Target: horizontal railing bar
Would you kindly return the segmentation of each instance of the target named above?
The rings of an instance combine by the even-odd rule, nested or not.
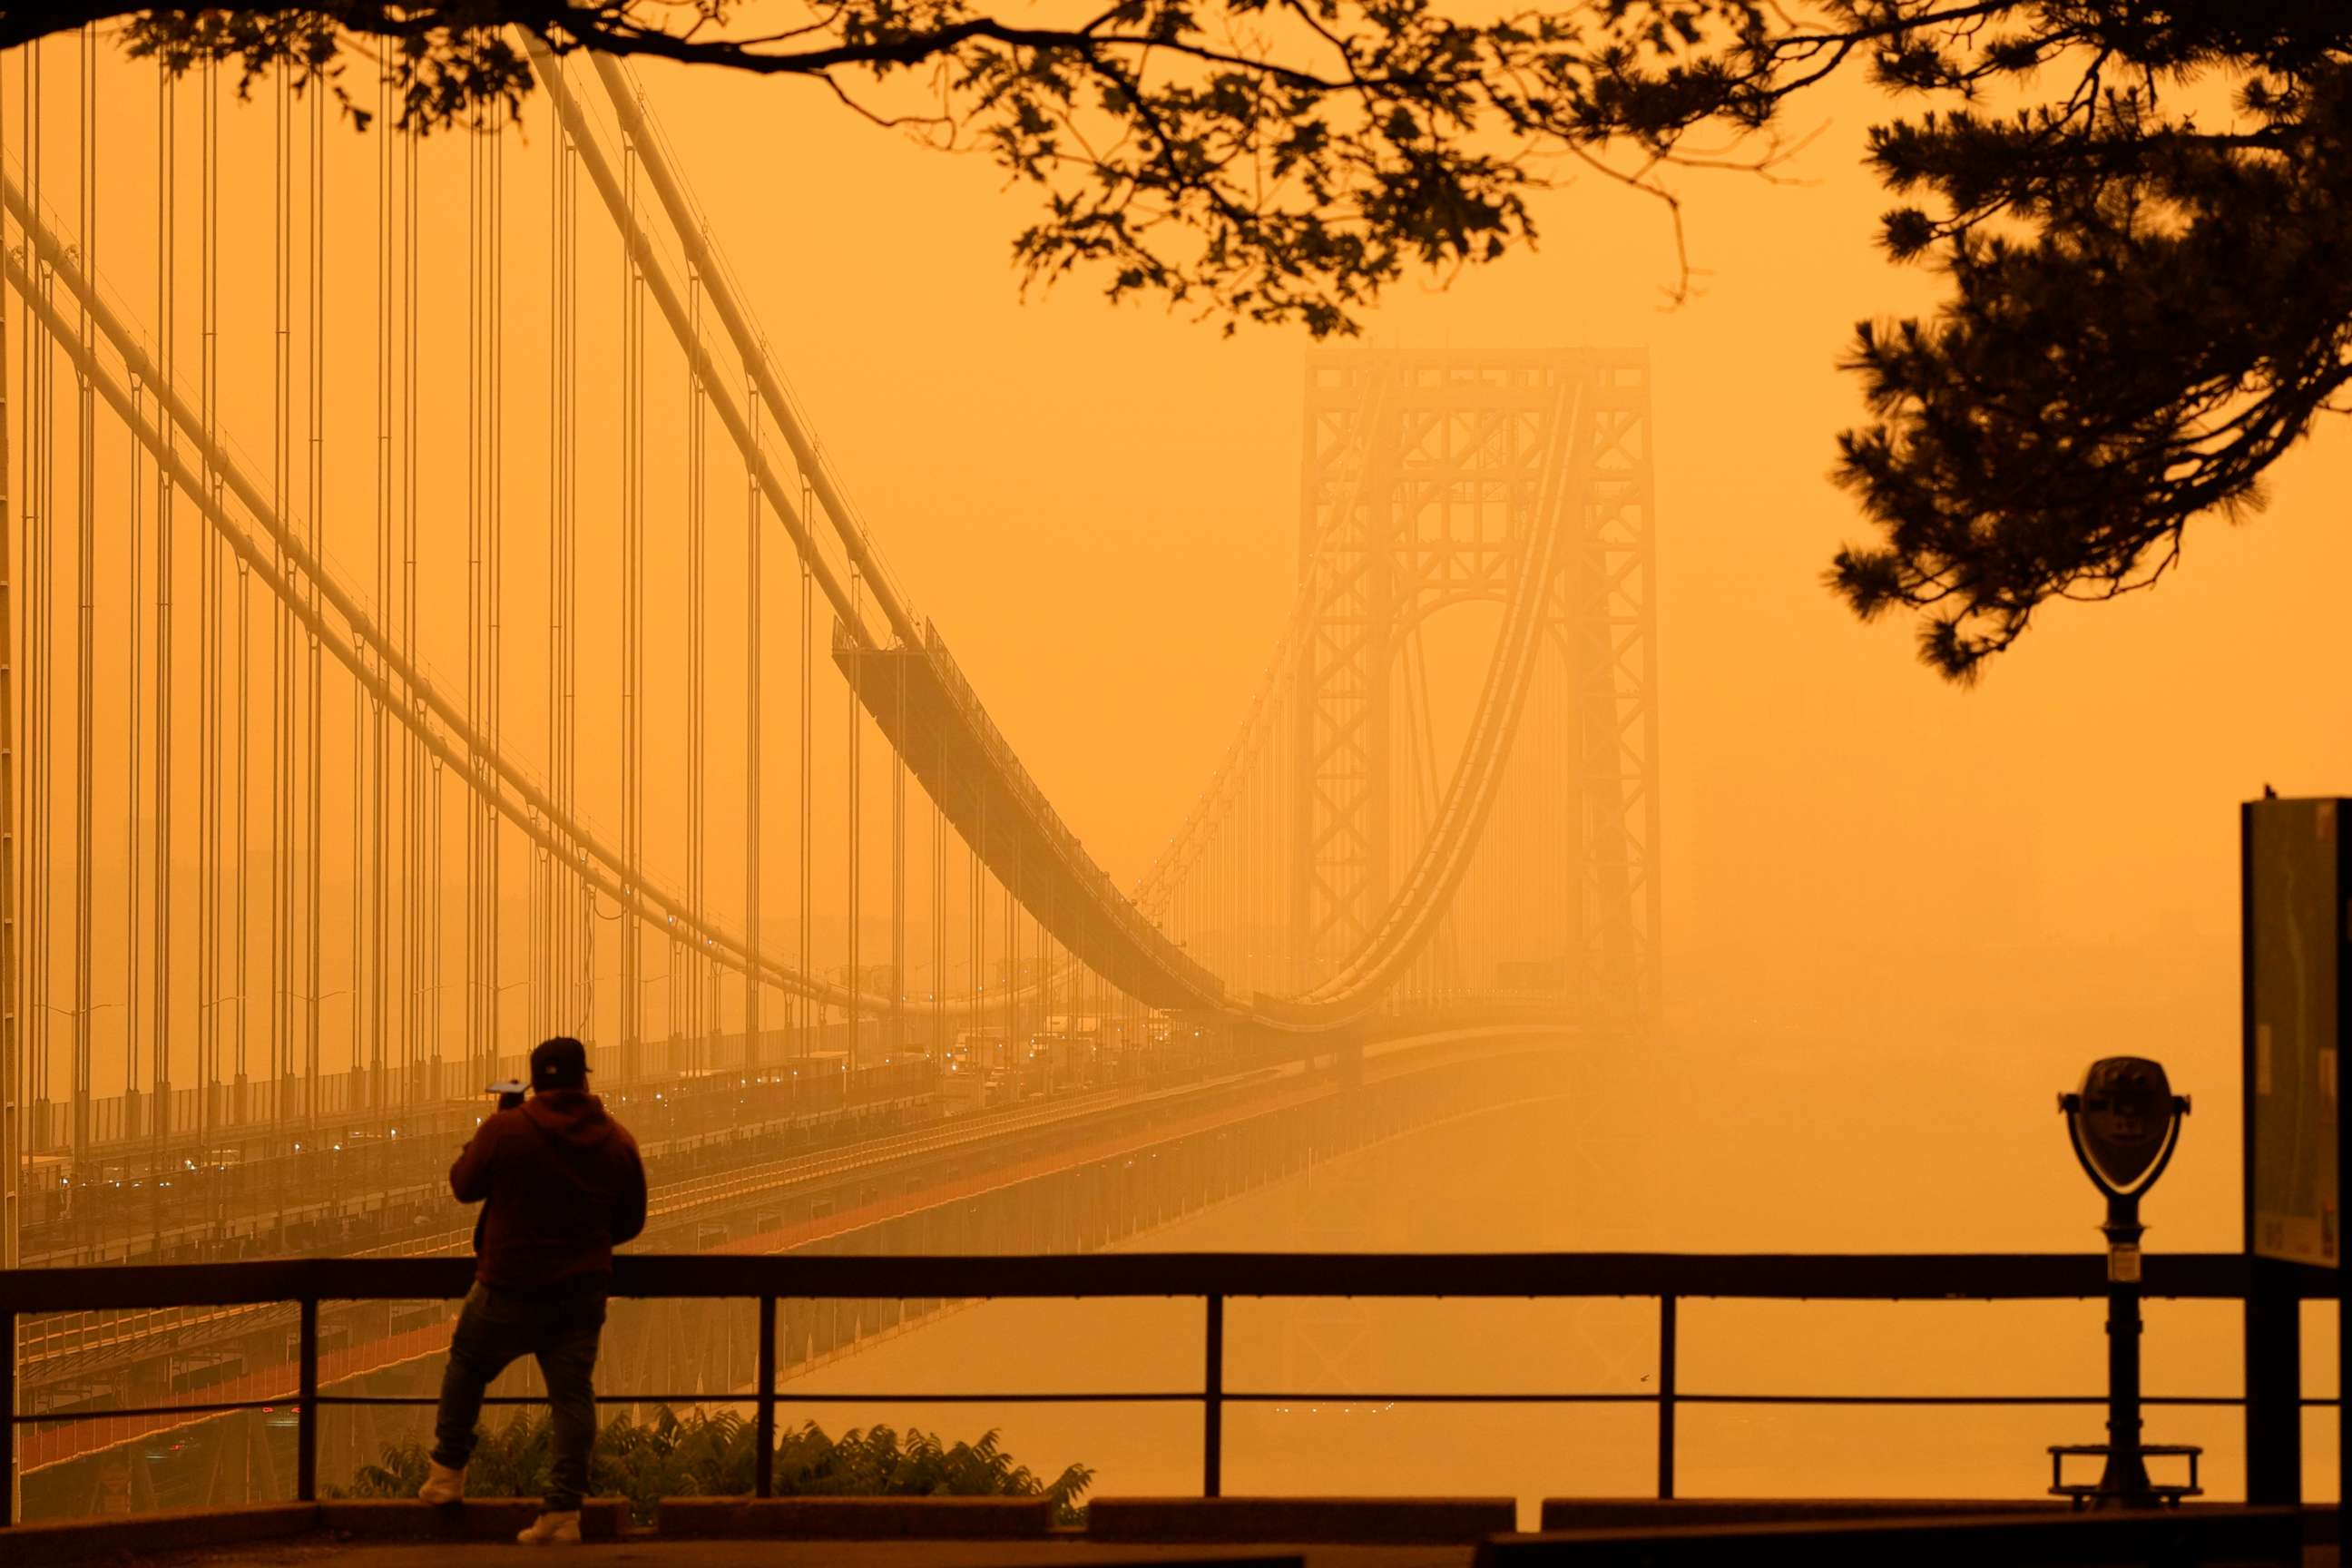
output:
[[[593,1397],[599,1405],[652,1404],[662,1405],[731,1404],[751,1405],[756,1402],[756,1394],[707,1393],[598,1394]],[[320,1406],[437,1406],[438,1394],[398,1395],[335,1395],[321,1394],[313,1402]],[[485,1395],[481,1403],[487,1405],[547,1405],[546,1394],[532,1395]]]
[[[892,1394],[777,1394],[774,1403],[814,1404],[851,1403],[915,1404],[1181,1402],[1199,1402],[1205,1396],[1200,1391],[1122,1393]],[[756,1393],[668,1394],[598,1394],[597,1404],[757,1404]],[[317,1401],[320,1405],[434,1406],[439,1403],[436,1395],[336,1397],[321,1394]],[[538,1405],[547,1404],[545,1395],[485,1397],[485,1405]]]
[[[291,1411],[297,1403],[291,1392],[275,1400],[256,1400],[66,1412],[20,1413],[10,1418],[13,1426],[233,1413],[237,1411],[271,1409],[282,1405]]]
[[[1222,1393],[1227,1403],[1478,1405],[1655,1404],[1655,1393],[1574,1392],[1247,1392]],[[1202,1390],[943,1393],[874,1391],[774,1394],[777,1404],[817,1405],[1199,1403],[1207,1396]],[[1678,1394],[1677,1402],[1729,1405],[1849,1406],[2067,1406],[2105,1405],[2106,1396],[2089,1394],[1945,1395],[1923,1394]],[[291,1394],[279,1399],[15,1415],[15,1425],[226,1413],[296,1405]],[[757,1394],[747,1392],[599,1394],[597,1404],[756,1404]],[[434,1406],[438,1396],[320,1395],[313,1401],[319,1406]],[[2242,1395],[2147,1395],[2143,1405],[2185,1407],[2242,1406]],[[543,1405],[544,1395],[485,1396],[485,1405]],[[2336,1405],[2336,1398],[2314,1396],[2301,1401],[2306,1406]]]
[[[1516,1393],[1510,1392],[1453,1393],[1336,1392],[1301,1393],[1224,1392],[1219,1396],[1228,1403],[1357,1404],[1656,1404],[1660,1396],[1656,1393],[1564,1392]]]
[[[1735,1405],[1979,1406],[2105,1405],[2109,1401],[2105,1394],[2038,1395],[2034,1394],[2000,1395],[1686,1394],[1676,1394],[1680,1403]],[[2164,1396],[2142,1395],[2142,1405],[2202,1406],[2243,1405],[2244,1396]]]
[[[830,1300],[1164,1298],[1640,1298],[1924,1300],[2091,1299],[2105,1294],[2105,1259],[2094,1254],[1858,1254],[1827,1255],[1636,1253],[1297,1254],[1202,1253],[1032,1256],[625,1255],[616,1258],[612,1294],[621,1298]],[[451,1300],[464,1296],[474,1282],[475,1259],[457,1258],[299,1258],[182,1265],[100,1266],[16,1270],[0,1274],[0,1310],[28,1313],[290,1301]],[[2248,1260],[2237,1253],[2153,1255],[2143,1265],[2147,1298],[2242,1300]],[[2337,1288],[2332,1271],[2296,1268],[2282,1278],[2298,1296],[2332,1299]]]
[[[995,1394],[884,1394],[864,1393],[825,1394],[778,1394],[773,1396],[776,1404],[814,1405],[830,1404],[1005,1404],[1201,1403],[1206,1396],[1202,1390],[1181,1391],[1129,1391]]]
[[[299,1399],[291,1392],[278,1398],[215,1403],[142,1406],[116,1409],[19,1414],[10,1418],[13,1425],[57,1424],[85,1421],[177,1416],[297,1408]],[[753,1404],[757,1399],[754,1394],[597,1394],[597,1404]],[[436,1406],[438,1395],[390,1396],[320,1394],[311,1401],[317,1406]],[[485,1396],[481,1403],[487,1405],[544,1405],[547,1402],[545,1395]]]

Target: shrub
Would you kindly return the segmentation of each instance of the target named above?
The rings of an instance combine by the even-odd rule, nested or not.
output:
[[[1078,1522],[1080,1497],[1094,1479],[1089,1467],[1073,1464],[1048,1483],[1003,1451],[992,1428],[974,1442],[948,1445],[940,1436],[909,1427],[903,1436],[888,1426],[848,1429],[836,1439],[810,1421],[781,1434],[774,1468],[774,1489],[779,1496],[1045,1496],[1052,1499],[1058,1522]],[[663,1406],[643,1423],[617,1415],[602,1428],[592,1455],[589,1489],[594,1496],[625,1496],[638,1522],[650,1521],[659,1498],[749,1495],[754,1487],[755,1427],[731,1410],[677,1412]],[[546,1413],[524,1407],[500,1429],[483,1428],[467,1476],[467,1496],[530,1497],[545,1492],[550,1475],[551,1422]],[[360,1466],[346,1496],[413,1497],[428,1473],[429,1443],[413,1437],[385,1447],[381,1463]]]

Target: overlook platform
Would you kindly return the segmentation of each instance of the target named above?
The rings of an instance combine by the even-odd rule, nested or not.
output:
[[[1249,1502],[1274,1538],[1100,1542],[1082,1529],[1017,1540],[818,1539],[770,1535],[728,1540],[677,1539],[644,1531],[564,1549],[565,1560],[711,1568],[788,1562],[800,1568],[1706,1568],[1787,1562],[1837,1568],[1895,1562],[1932,1568],[1998,1562],[2009,1568],[2074,1568],[2141,1563],[2170,1568],[2331,1568],[2339,1562],[2336,1510],[2202,1505],[2132,1513],[2087,1514],[2039,1503],[1721,1500],[1663,1505],[1628,1525],[1632,1500],[1557,1500],[1543,1510],[1552,1523],[1579,1512],[1596,1522],[1539,1532],[1506,1531],[1428,1541],[1300,1540],[1339,1503],[1396,1504],[1467,1523],[1484,1500],[1267,1499]],[[37,1568],[123,1560],[226,1567],[333,1563],[366,1568],[416,1562],[423,1552],[452,1568],[515,1561],[506,1532],[530,1504],[472,1502],[464,1514],[412,1504],[330,1505],[321,1512],[356,1529],[283,1529],[300,1510],[283,1508],[26,1528],[14,1531],[12,1561]],[[973,1500],[915,1499],[898,1510],[904,1524],[940,1504]],[[229,1538],[241,1522],[262,1531],[247,1539]]]
[[[1684,1300],[2084,1301],[2105,1294],[2102,1258],[2077,1254],[1257,1253],[1101,1253],[1061,1256],[626,1255],[615,1260],[615,1297],[756,1302],[759,1353],[751,1386],[708,1395],[753,1408],[751,1498],[639,1504],[666,1530],[656,1562],[679,1549],[678,1534],[739,1536],[751,1552],[810,1540],[856,1535],[793,1517],[822,1500],[777,1498],[778,1306],[786,1300],[1189,1299],[1201,1303],[1201,1383],[1123,1392],[964,1393],[967,1403],[1036,1398],[1196,1408],[1201,1417],[1201,1487],[1193,1500],[1090,1499],[1087,1544],[1151,1545],[1171,1539],[1197,1547],[1276,1542],[1301,1533],[1283,1510],[1302,1510],[1322,1540],[1486,1542],[1480,1568],[1643,1563],[1654,1568],[1731,1561],[1707,1554],[1727,1531],[1822,1533],[1804,1552],[1813,1563],[1947,1561],[1917,1554],[1927,1535],[1853,1557],[1847,1550],[1872,1531],[1919,1527],[1834,1504],[1695,1502],[1677,1488],[1677,1410],[1698,1404],[2089,1405],[2101,1397],[2074,1391],[1942,1394],[1899,1388],[1868,1393],[1686,1387],[1677,1308]],[[1629,1558],[1504,1532],[1528,1521],[1510,1499],[1425,1500],[1417,1521],[1399,1500],[1243,1500],[1224,1496],[1224,1425],[1228,1408],[1318,1398],[1305,1391],[1230,1385],[1224,1332],[1228,1300],[1281,1297],[1420,1299],[1648,1298],[1656,1303],[1657,1360],[1637,1394],[1585,1389],[1424,1390],[1360,1397],[1461,1405],[1606,1402],[1650,1405],[1655,1419],[1656,1485],[1652,1498],[1546,1503],[1541,1523],[1589,1527],[1623,1542],[1648,1532],[1674,1550]],[[2247,1492],[2264,1508],[2201,1504],[2149,1514],[2077,1514],[2054,1502],[1876,1504],[1933,1512],[1936,1530],[1986,1531],[1975,1558],[2015,1567],[2152,1560],[2145,1551],[2080,1557],[2082,1521],[2169,1521],[2166,1529],[2249,1531],[2226,1554],[2158,1552],[2164,1562],[2314,1563],[2305,1547],[2335,1542],[2336,1510],[2299,1510],[2301,1412],[2336,1400],[2305,1389],[2294,1335],[2274,1331],[2306,1300],[2334,1300],[2340,1286],[2332,1270],[2255,1268],[2240,1254],[2176,1254],[2148,1258],[2143,1285],[2148,1298],[2243,1302],[2248,1378],[2238,1396],[2148,1396],[2149,1406],[2188,1403],[2241,1405],[2248,1436]],[[374,1258],[0,1272],[0,1332],[38,1323],[42,1313],[292,1302],[299,1310],[294,1500],[251,1510],[186,1513],[157,1546],[230,1545],[267,1527],[289,1539],[341,1517],[412,1525],[408,1552],[454,1523],[410,1502],[337,1503],[320,1482],[317,1431],[321,1406],[431,1402],[339,1395],[320,1387],[320,1302],[448,1300],[464,1295],[473,1276],[470,1259]],[[1004,1548],[1057,1552],[1076,1542],[1049,1529],[1035,1499],[919,1500],[929,1507],[1025,1514],[1024,1527],[983,1531]],[[22,1413],[0,1427],[0,1472],[16,1475],[26,1429],[83,1416]],[[5,1540],[7,1561],[33,1568],[37,1540],[69,1540],[77,1525],[23,1525]],[[940,1563],[1013,1563],[1013,1557],[964,1557],[961,1545],[925,1547]],[[694,1397],[621,1388],[599,1394],[606,1404]],[[634,1550],[614,1503],[603,1517],[615,1553]],[[15,1406],[15,1365],[0,1362],[0,1408]],[[171,1516],[152,1515],[91,1531],[151,1529]],[[471,1545],[435,1540],[435,1557],[464,1556]],[[687,1561],[743,1561],[698,1546]],[[876,1520],[909,1502],[875,1499]],[[1577,1468],[1563,1456],[1559,1485],[1572,1485]],[[1961,1507],[2003,1510],[1969,1519],[1948,1511]]]

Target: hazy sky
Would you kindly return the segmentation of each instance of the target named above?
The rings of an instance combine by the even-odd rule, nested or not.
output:
[[[1656,205],[1591,176],[1537,201],[1542,247],[1450,282],[1411,281],[1365,321],[1367,342],[1406,346],[1643,345],[1652,352],[1657,429],[1668,970],[1674,1016],[1713,1028],[1761,1028],[1790,1053],[1822,1056],[1833,1037],[1895,1079],[1860,1087],[1874,1116],[1900,1116],[1916,1081],[1952,1073],[2029,1147],[2056,1137],[2047,1097],[2102,1053],[2160,1055],[2201,1107],[2175,1182],[2234,1183],[2238,1031],[2236,803],[2269,782],[2289,794],[2352,786],[2340,498],[2352,450],[2332,423],[2275,470],[2267,511],[2242,529],[2209,520],[2189,533],[2183,569],[2153,593],[2105,606],[2057,606],[1970,691],[1953,689],[1914,661],[1908,624],[1861,625],[1819,585],[1832,550],[1860,531],[1852,502],[1829,482],[1834,434],[1860,413],[1856,382],[1836,369],[1857,320],[1918,309],[1936,290],[1932,273],[1888,265],[1872,245],[1887,198],[1859,163],[1863,132],[1883,103],[1857,83],[1799,101],[1791,129],[1819,132],[1774,184],[1727,173],[1679,177],[1699,293],[1671,310],[1672,230]],[[1023,304],[1006,252],[1030,205],[977,159],[937,156],[842,117],[817,91],[648,68],[644,75],[839,463],[1032,768],[1118,872],[1130,871],[1180,812],[1255,679],[1291,580],[1300,338],[1249,328],[1234,339],[1150,306],[1108,307],[1083,278]],[[2233,1193],[2198,1213],[2234,1230]]]
[[[1862,626],[1820,586],[1822,569],[1858,521],[1829,478],[1835,432],[1860,412],[1854,380],[1835,370],[1857,319],[1916,309],[1933,298],[1933,275],[1888,266],[1872,246],[1885,196],[1858,164],[1863,131],[1883,106],[1856,83],[1801,100],[1792,129],[1819,132],[1773,184],[1727,173],[1679,177],[1697,293],[1672,308],[1673,229],[1657,204],[1591,176],[1536,200],[1542,247],[1449,281],[1412,279],[1365,321],[1367,342],[1410,347],[1640,346],[1650,351],[1655,407],[1668,1006],[1684,1039],[1815,1066],[1858,1082],[1847,1111],[1900,1120],[1924,1084],[1948,1078],[1973,1124],[2048,1152],[2057,1133],[2047,1097],[2101,1053],[2159,1054],[2201,1106],[2180,1170],[2226,1181],[2234,1168],[2237,1029],[2236,803],[2263,786],[2315,794],[2352,785],[2352,739],[2341,723],[2344,437],[2331,426],[2277,469],[2269,510],[2245,528],[2199,524],[2179,575],[2126,604],[2055,609],[1971,691],[1950,688],[1914,660],[1908,624]],[[1239,719],[1288,608],[1296,566],[1301,333],[1246,327],[1235,337],[1150,304],[1110,307],[1085,275],[1023,301],[1008,248],[1034,205],[982,158],[937,154],[843,113],[821,89],[648,65],[645,87],[783,365],[887,554],[1062,813],[1117,878],[1131,881],[1188,806]],[[535,100],[511,160],[509,516],[525,531],[542,470],[545,209],[523,195],[542,176],[552,116]],[[152,179],[152,75],[110,64],[101,182],[134,211]],[[373,288],[369,146],[339,126],[331,266],[347,301]],[[100,237],[99,261],[123,297],[152,315],[152,219],[129,216]],[[268,100],[223,121],[237,179],[268,166]],[[428,360],[425,426],[462,431],[462,360]],[[268,452],[268,401],[251,378],[223,395],[240,446]],[[464,469],[456,455],[424,484],[426,529],[461,526]],[[463,216],[465,153],[436,142],[427,212]],[[329,388],[334,416],[362,429],[373,420],[373,380],[358,358]],[[461,340],[462,270],[422,305],[446,357]],[[608,346],[583,371],[592,449],[613,419]],[[343,447],[329,489],[366,506],[374,479],[364,442]],[[232,278],[227,310],[266,342],[268,296],[253,272]],[[463,603],[428,595],[423,636],[462,650]],[[49,68],[52,140],[71,132],[69,45]],[[225,211],[231,251],[267,224],[267,189]],[[713,460],[713,516],[740,517],[741,470]],[[364,531],[335,551],[355,586],[374,571]],[[618,289],[592,272],[583,310],[605,321]],[[2211,1182],[2201,1223],[2233,1223],[2234,1197]],[[364,312],[335,329],[353,357],[370,348]],[[73,174],[52,165],[49,204],[71,214]],[[535,690],[529,637],[509,643],[521,689]],[[582,230],[606,258],[609,228],[589,197]],[[611,658],[610,624],[589,626],[586,661]],[[120,676],[121,637],[100,635],[100,675]],[[738,766],[719,717],[713,773]]]

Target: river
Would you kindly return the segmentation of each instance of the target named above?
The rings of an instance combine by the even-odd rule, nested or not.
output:
[[[1856,1065],[1825,1050],[1803,1058],[1684,1044],[1632,1059],[1596,1049],[1576,1056],[1558,1096],[1435,1124],[1226,1203],[1128,1243],[1135,1250],[1910,1250],[2095,1247],[2096,1197],[2072,1168],[2055,1111],[2036,1104],[2031,1127],[1956,1127],[1929,1101],[1915,1125],[1881,1118],[1849,1126],[1808,1115]],[[1657,1472],[1654,1415],[1646,1404],[1566,1406],[1401,1405],[1366,1394],[1472,1390],[1650,1393],[1658,1369],[1654,1300],[1229,1303],[1226,1387],[1309,1395],[1278,1404],[1227,1406],[1223,1488],[1227,1493],[1513,1495],[1528,1524],[1542,1497],[1652,1495]],[[1681,1393],[2099,1394],[2105,1386],[2101,1303],[1787,1303],[1694,1301],[1680,1308]],[[1680,1496],[2036,1496],[2049,1482],[2048,1444],[2100,1441],[2104,1413],[2096,1406],[1890,1407],[1683,1405],[1675,1461]],[[960,1310],[785,1384],[787,1393],[1183,1390],[1202,1385],[1202,1305],[1189,1301],[995,1303]],[[1198,1492],[1202,1482],[1201,1415],[1194,1405],[906,1405],[787,1406],[829,1427],[882,1420],[964,1438],[993,1426],[1009,1452],[1044,1475],[1077,1461],[1095,1468],[1094,1496]],[[2150,1394],[2235,1394],[2242,1349],[2234,1305],[2150,1302],[2147,1347]],[[2202,1443],[2209,1494],[2242,1494],[2242,1439],[2235,1408],[2157,1407],[2148,1414],[2147,1441]],[[2306,1421],[2307,1496],[2333,1495],[2332,1419]],[[1989,1147],[1986,1171],[1950,1170],[1945,1142]],[[2319,1328],[2307,1324],[2311,1384],[2333,1383]],[[1972,1191],[2013,1214],[1952,1213]],[[2150,1200],[2152,1248],[2165,1242],[2163,1194]]]

